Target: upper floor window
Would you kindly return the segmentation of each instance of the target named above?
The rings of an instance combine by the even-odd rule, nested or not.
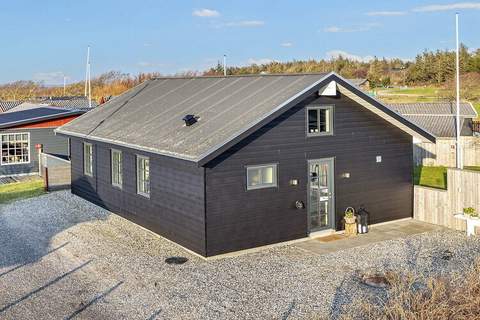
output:
[[[150,197],[150,186],[149,165],[149,158],[147,157],[137,155],[137,193],[146,197]]]
[[[84,174],[89,176],[93,176],[93,148],[92,144],[84,142],[86,143],[83,144],[84,150]]]
[[[312,107],[307,107],[307,136],[333,135],[333,106],[314,106]]]
[[[30,162],[30,156],[29,158],[30,149],[29,151],[30,143],[30,133],[9,133],[7,134],[1,134],[1,165],[21,164]]]
[[[247,166],[247,190],[275,187],[277,186],[277,164],[269,164],[267,165],[263,165]]]
[[[112,149],[111,152],[111,181],[112,185],[117,187],[122,188],[122,176],[123,174],[122,169],[123,171],[122,164],[122,152],[118,150]]]

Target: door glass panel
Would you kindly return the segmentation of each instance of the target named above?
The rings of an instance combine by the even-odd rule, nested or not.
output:
[[[330,160],[325,161],[311,162],[309,165],[309,177],[310,181],[309,194],[309,211],[310,227],[311,231],[319,230],[331,226],[330,216],[333,214],[332,209],[332,193],[331,175],[332,169]]]

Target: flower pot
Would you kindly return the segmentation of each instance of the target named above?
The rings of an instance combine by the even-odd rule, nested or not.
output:
[[[347,224],[355,224],[356,222],[356,218],[355,216],[353,217],[344,217],[346,225]]]

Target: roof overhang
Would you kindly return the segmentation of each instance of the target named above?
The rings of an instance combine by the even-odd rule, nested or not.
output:
[[[15,127],[21,125],[36,123],[50,120],[62,118],[75,115],[80,115],[86,112],[84,111],[80,111],[76,110],[74,111],[69,111],[50,115],[37,117],[15,121],[7,122],[9,123],[0,124],[0,129],[5,129]]]

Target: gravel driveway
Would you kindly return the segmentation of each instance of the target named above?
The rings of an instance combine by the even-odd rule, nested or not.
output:
[[[358,283],[356,276],[358,270],[379,269],[409,270],[418,274],[443,274],[466,268],[480,252],[480,238],[466,238],[462,233],[451,231],[432,232],[374,244],[325,255],[316,255],[293,245],[279,247],[237,257],[206,261],[187,253],[177,246],[125,220],[64,191],[0,206],[0,319],[239,319],[289,319],[336,318],[342,308],[351,298],[376,293]],[[166,265],[164,259],[174,255],[186,256],[190,260],[182,265]],[[441,252],[446,249],[454,252],[451,260],[441,260]]]

